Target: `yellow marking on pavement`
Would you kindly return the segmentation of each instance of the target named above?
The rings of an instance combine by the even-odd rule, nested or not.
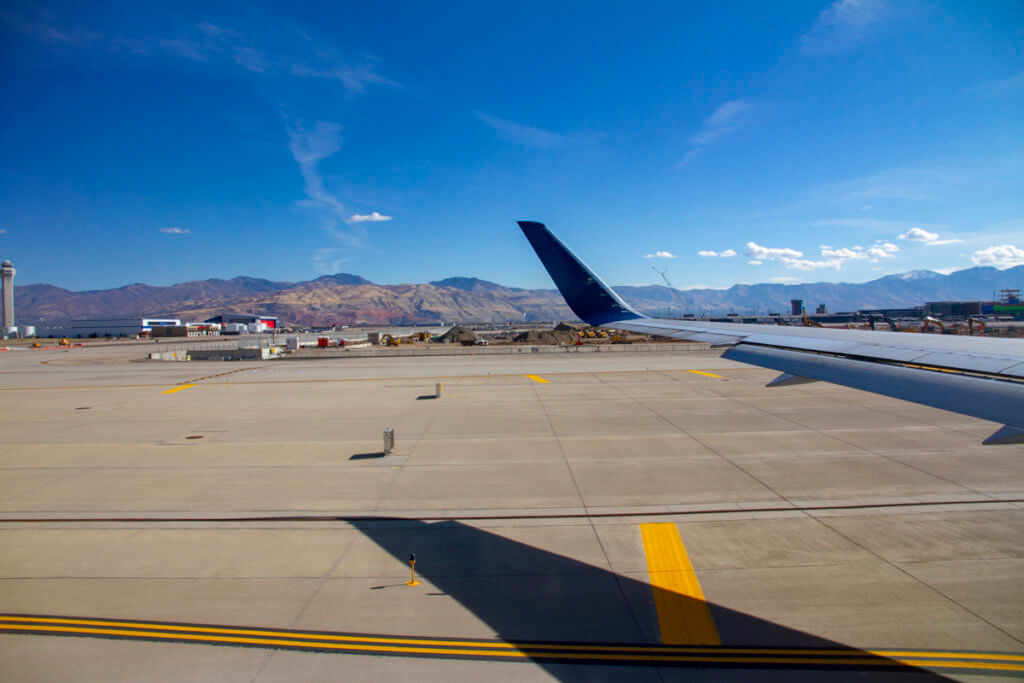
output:
[[[720,645],[721,641],[688,555],[680,537],[675,523],[649,523],[640,525],[642,538],[659,621],[662,642],[668,644]]]
[[[197,386],[194,384],[185,384],[160,392],[163,394],[170,394],[192,387]]]
[[[244,380],[238,383],[247,385],[282,384],[335,383],[417,381],[434,378],[433,374],[429,377],[421,376],[377,376],[300,379]],[[157,387],[166,385],[160,383],[141,384],[95,385],[64,385],[21,387],[0,387],[0,392],[29,391],[61,391],[77,389],[88,390]],[[511,373],[505,374],[492,373],[488,374],[451,376],[436,378],[453,385],[470,380],[488,380],[521,377],[520,373]],[[634,369],[627,371],[596,371],[584,373],[578,372],[553,372],[548,375],[563,377],[578,376],[582,377],[627,375],[638,374]]]
[[[586,645],[575,643],[518,643],[513,641],[471,640],[312,632],[78,618],[0,615],[0,631],[27,634],[58,634],[222,644],[385,654],[408,654],[472,658],[551,659],[600,662],[607,661],[693,665],[720,664],[761,664],[777,667],[797,666],[838,669],[901,665],[912,667],[1024,672],[1024,655],[1002,653],[882,650],[785,648],[677,647],[638,644],[624,645]]]
[[[715,374],[703,371],[695,370],[689,370],[689,372],[696,374],[713,378],[722,378],[722,376]]]
[[[543,384],[550,383],[549,381],[537,375],[526,375],[526,377],[534,381],[534,382]]]

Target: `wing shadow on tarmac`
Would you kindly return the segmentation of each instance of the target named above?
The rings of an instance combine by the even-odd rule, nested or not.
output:
[[[458,522],[427,523],[407,520],[354,522],[354,526],[404,566],[413,551],[417,556],[417,576],[429,583],[418,589],[431,591],[430,584],[459,603],[492,628],[496,638],[517,643],[565,642],[612,645],[661,643],[652,587],[644,580],[622,575]],[[633,680],[670,680],[678,677],[746,680],[754,670],[757,676],[793,681],[794,675],[805,680],[820,680],[824,671],[833,680],[864,677],[906,680],[948,680],[937,674],[844,645],[718,605],[708,603],[724,647],[787,648],[841,650],[831,655],[853,663],[826,665],[795,661],[815,656],[812,652],[792,653],[792,663],[745,664],[737,661],[676,663],[640,666],[612,659],[568,663],[544,656],[530,657],[558,680]]]

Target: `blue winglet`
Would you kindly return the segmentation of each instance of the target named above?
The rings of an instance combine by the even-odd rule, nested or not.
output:
[[[529,221],[519,221],[518,224],[569,306],[577,316],[588,324],[596,326],[612,322],[646,317],[634,310],[617,295],[542,223]]]

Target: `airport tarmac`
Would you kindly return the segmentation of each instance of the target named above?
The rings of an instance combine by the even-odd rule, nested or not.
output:
[[[981,446],[996,424],[823,383],[765,389],[774,374],[682,345],[676,352],[527,354],[218,363],[136,362],[150,349],[134,346],[0,353],[0,666],[5,680],[451,680],[650,680],[864,676],[979,678],[1024,674],[1024,445]],[[396,450],[381,455],[381,432],[394,427]],[[409,553],[415,553],[417,586],[410,586]]]

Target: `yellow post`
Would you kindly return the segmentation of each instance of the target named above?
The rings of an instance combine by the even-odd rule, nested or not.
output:
[[[415,578],[415,568],[416,558],[415,554],[411,554],[409,560],[411,568],[411,576],[410,580],[404,584],[407,586],[417,586],[421,583]]]

